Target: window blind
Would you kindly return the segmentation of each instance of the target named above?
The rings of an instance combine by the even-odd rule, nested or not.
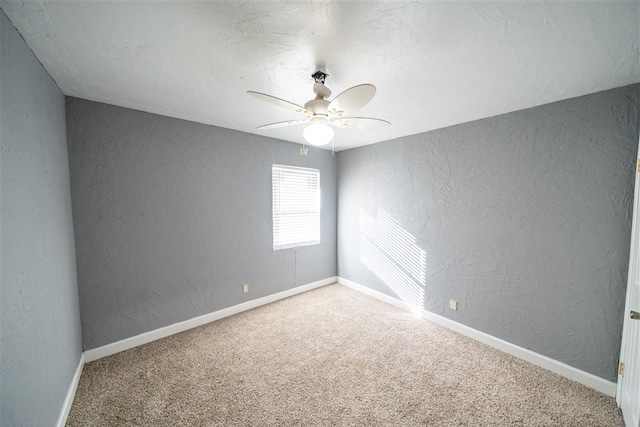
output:
[[[314,169],[274,164],[272,168],[273,231],[273,250],[316,244],[320,243],[320,170]]]

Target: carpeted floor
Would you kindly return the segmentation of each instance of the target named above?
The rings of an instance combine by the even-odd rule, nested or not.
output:
[[[221,320],[133,349],[85,365],[68,421],[67,426],[291,426],[295,425],[462,426],[624,426],[622,415],[612,398],[340,285],[331,285]]]

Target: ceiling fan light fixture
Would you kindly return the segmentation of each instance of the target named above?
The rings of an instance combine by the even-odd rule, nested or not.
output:
[[[311,145],[318,146],[323,146],[329,144],[333,140],[335,133],[333,129],[325,123],[323,124],[312,124],[306,127],[303,132],[303,136],[306,142]]]

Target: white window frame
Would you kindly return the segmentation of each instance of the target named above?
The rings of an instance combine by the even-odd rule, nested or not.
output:
[[[277,250],[317,244],[320,244],[320,214],[321,210],[320,170],[316,169],[285,165],[273,164],[272,169],[272,201],[273,249]]]

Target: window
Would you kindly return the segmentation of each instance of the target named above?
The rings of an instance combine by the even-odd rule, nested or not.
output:
[[[272,166],[273,232],[273,250],[316,244],[320,243],[320,171],[316,169],[279,165]]]

